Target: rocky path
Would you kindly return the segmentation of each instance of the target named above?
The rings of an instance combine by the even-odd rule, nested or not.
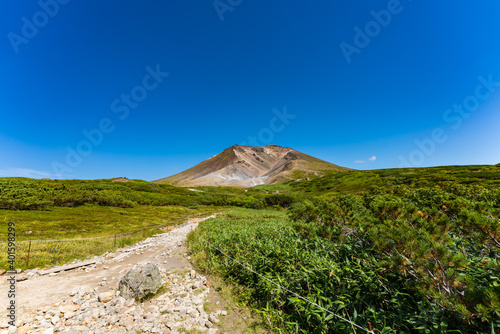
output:
[[[208,314],[203,306],[211,289],[205,277],[194,271],[187,256],[184,243],[187,235],[198,226],[199,221],[213,217],[190,220],[167,233],[160,234],[128,247],[94,258],[95,264],[77,269],[45,275],[32,271],[22,274],[16,288],[18,309],[16,327],[8,327],[4,315],[0,320],[0,333],[55,333],[180,333],[192,331],[215,333],[220,317],[228,313],[222,309],[217,309]],[[132,299],[127,300],[119,296],[119,292],[115,292],[120,278],[133,268],[153,262],[160,270],[165,288],[157,297],[139,304]],[[7,283],[3,275],[0,285],[0,309],[5,310],[8,304],[7,293]]]

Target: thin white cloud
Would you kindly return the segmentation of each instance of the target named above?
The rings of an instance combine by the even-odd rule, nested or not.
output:
[[[42,171],[32,170],[34,169],[18,168],[8,168],[6,169],[0,169],[0,176],[3,177],[17,177],[38,178],[44,178],[55,177],[56,175]]]
[[[373,156],[367,159],[370,161],[375,161],[377,159],[376,156]],[[362,160],[355,160],[354,163],[365,163],[368,161]]]

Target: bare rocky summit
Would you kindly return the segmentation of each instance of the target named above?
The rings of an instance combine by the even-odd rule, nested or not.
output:
[[[302,153],[291,148],[272,145],[257,147],[235,145],[193,167],[175,175],[155,181],[159,183],[167,183],[179,186],[238,186],[249,187],[262,184],[272,184],[286,181],[301,176],[322,175],[328,171],[348,171],[348,169]]]

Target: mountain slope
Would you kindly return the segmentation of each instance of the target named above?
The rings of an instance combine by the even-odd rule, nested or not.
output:
[[[335,165],[292,149],[275,145],[269,145],[262,147],[258,147],[234,145],[195,166],[175,175],[155,181],[159,183],[168,183],[178,186],[251,186],[262,184],[271,184],[289,180],[299,175],[322,175],[327,171],[346,171],[350,169]]]

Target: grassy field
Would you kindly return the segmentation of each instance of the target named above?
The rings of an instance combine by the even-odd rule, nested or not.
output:
[[[194,216],[210,214],[222,209],[220,207],[210,206],[201,206],[195,209],[178,206],[138,206],[131,208],[125,208],[89,205],[77,207],[54,207],[44,210],[0,210],[1,221],[16,221],[17,241],[33,239],[65,239],[97,237],[127,232],[153,225],[166,225],[179,223],[179,220]],[[1,224],[0,233],[5,236],[7,232],[6,224]],[[32,233],[27,234],[28,230]]]
[[[26,269],[26,263],[29,245],[28,240],[32,240],[30,255],[29,268],[44,267],[65,263],[77,259],[84,259],[110,251],[131,244],[155,234],[164,232],[155,225],[167,226],[178,224],[190,217],[206,216],[222,209],[214,206],[202,206],[198,208],[189,208],[178,206],[138,206],[131,208],[86,205],[78,207],[51,207],[44,210],[0,210],[0,232],[2,242],[7,239],[7,222],[16,222],[17,256],[17,263],[16,268]],[[6,243],[0,243],[0,268],[7,268],[7,247]],[[116,236],[116,244],[114,234],[128,234]]]

